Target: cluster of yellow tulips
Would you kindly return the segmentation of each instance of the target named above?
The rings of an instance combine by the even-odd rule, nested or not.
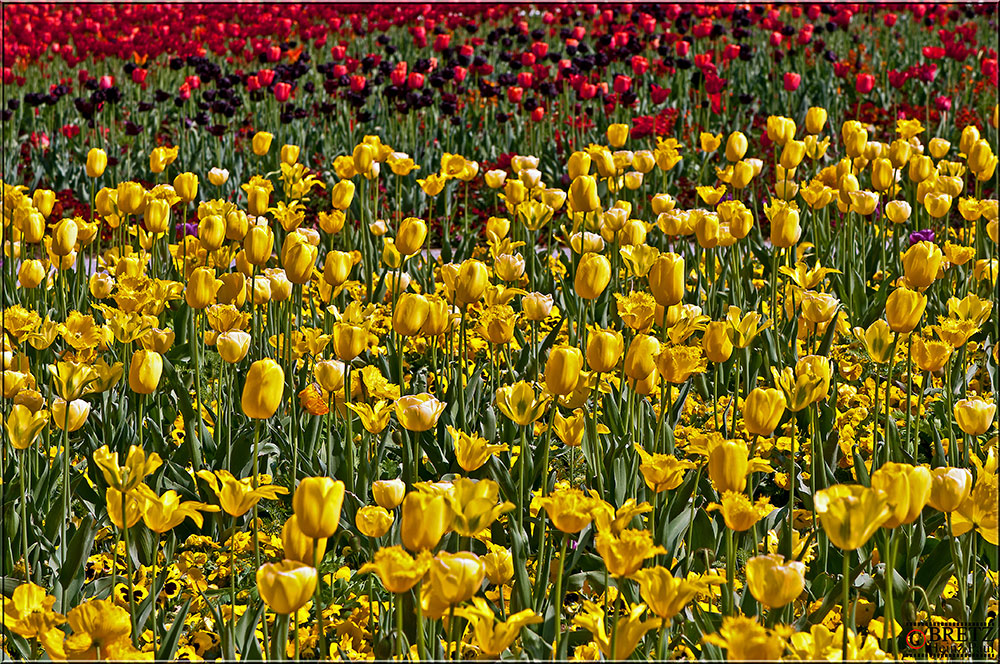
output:
[[[204,176],[177,170],[185,155],[164,146],[150,154],[151,181],[107,182],[107,154],[94,147],[85,164],[92,216],[55,219],[53,192],[3,184],[3,458],[5,559],[4,650],[13,657],[62,659],[221,658],[569,658],[883,659],[913,654],[907,635],[913,624],[982,624],[997,610],[997,225],[995,128],[965,127],[952,143],[911,119],[883,128],[849,120],[831,133],[825,109],[809,108],[802,130],[793,118],[770,116],[761,135],[701,133],[698,147],[659,138],[643,147],[620,123],[607,128],[607,143],[571,153],[564,166],[517,154],[506,168],[483,169],[466,156],[442,153],[437,173],[371,135],[320,172],[301,162],[299,145],[272,149],[272,135],[261,131],[251,141],[258,170],[237,186],[221,163]],[[973,632],[972,637],[995,649],[997,632]]]

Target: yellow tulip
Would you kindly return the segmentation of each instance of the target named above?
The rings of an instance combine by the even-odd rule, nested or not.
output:
[[[318,578],[317,570],[311,566],[289,560],[278,563],[266,563],[256,572],[256,584],[261,597],[276,614],[286,615],[295,613],[311,599],[315,591]]]
[[[293,507],[300,530],[307,536],[315,538],[329,538],[337,531],[344,497],[345,487],[343,482],[335,481],[328,477],[309,477],[301,480],[293,497]]]
[[[882,491],[857,485],[838,484],[817,492],[814,499],[815,508],[821,525],[832,543],[839,548],[846,551],[853,551],[864,545],[876,531],[892,514],[887,497]]]
[[[269,358],[255,361],[251,366],[244,384],[241,403],[244,414],[253,419],[268,419],[274,415],[280,405],[284,388],[284,371],[275,361]]]
[[[801,595],[805,584],[805,563],[796,560],[786,561],[783,555],[776,554],[755,556],[747,562],[746,569],[747,585],[754,598],[768,609],[783,607]]]
[[[443,535],[449,531],[454,517],[450,501],[446,495],[417,490],[408,493],[402,503],[400,535],[403,545],[411,551],[427,551],[433,549],[438,543]]]
[[[409,395],[402,397],[395,402],[395,411],[400,425],[406,430],[416,432],[423,432],[432,429],[437,423],[447,404],[438,400],[432,395],[428,393]]]

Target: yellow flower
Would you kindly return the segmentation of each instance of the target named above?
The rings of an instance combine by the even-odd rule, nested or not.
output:
[[[496,452],[506,451],[510,448],[506,444],[498,445],[491,444],[484,438],[476,433],[471,434],[461,431],[449,425],[446,429],[453,439],[456,459],[465,472],[472,472],[483,466]]]
[[[378,400],[373,407],[367,403],[349,403],[345,406],[356,414],[357,414],[365,430],[372,434],[379,434],[388,426],[393,410],[388,401],[382,400]]]
[[[401,426],[409,431],[418,432],[427,431],[434,427],[447,405],[428,393],[404,396],[395,402],[395,412]]]
[[[40,639],[51,659],[58,660],[95,660],[99,657],[107,659],[152,659],[153,653],[144,654],[133,648],[129,639],[132,629],[129,615],[126,609],[116,606],[111,600],[94,599],[83,603],[69,611],[66,617],[73,632],[69,635],[57,629],[53,629],[42,635]]]
[[[262,499],[273,500],[279,495],[288,494],[288,489],[284,487],[275,485],[265,485],[253,489],[254,478],[239,480],[226,470],[214,471],[202,470],[197,472],[197,476],[206,481],[219,500],[222,510],[228,514],[235,517],[241,516],[247,512]]]
[[[411,551],[421,551],[433,549],[438,543],[443,535],[451,529],[454,515],[449,497],[444,494],[418,490],[408,493],[402,503],[400,536],[404,546]]]
[[[483,599],[478,597],[472,597],[473,607],[466,607],[455,611],[456,615],[465,618],[471,623],[474,642],[484,656],[494,659],[498,659],[500,654],[507,650],[517,637],[524,626],[543,622],[543,618],[535,613],[530,609],[525,609],[512,615],[504,622],[497,621],[493,608]]]
[[[679,486],[683,480],[686,470],[697,467],[695,463],[687,460],[679,460],[676,456],[669,454],[651,454],[641,447],[637,445],[635,448],[640,457],[640,464],[639,468],[648,487],[656,493],[673,489]]]
[[[885,493],[876,489],[853,485],[838,484],[823,490],[818,491],[815,497],[815,509],[824,530],[834,545],[846,551],[852,551],[864,545],[874,533],[892,514]]]
[[[15,449],[24,450],[33,444],[48,422],[49,416],[48,411],[42,410],[34,412],[25,405],[17,403],[12,406],[10,413],[3,421],[11,443]]]
[[[378,505],[369,505],[359,509],[356,514],[355,519],[355,524],[360,532],[368,537],[377,538],[383,536],[393,524],[395,518],[393,513]]]
[[[954,407],[955,419],[962,431],[971,436],[980,436],[987,432],[992,425],[997,409],[996,404],[989,403],[979,398],[963,399],[957,402]]]
[[[152,473],[162,465],[162,460],[158,454],[154,452],[147,456],[142,449],[134,445],[130,447],[124,466],[118,466],[118,452],[111,453],[106,444],[93,453],[94,462],[102,472],[107,484],[118,491],[127,492],[137,488],[146,476]]]
[[[54,365],[47,365],[55,385],[56,393],[62,398],[68,401],[74,401],[84,395],[88,386],[98,378],[92,366],[85,364],[73,362],[61,361]]]
[[[256,573],[256,584],[261,597],[275,613],[285,615],[295,613],[311,599],[315,591],[318,578],[317,569],[296,561],[286,560],[279,563],[269,563],[262,566]]]
[[[431,562],[429,573],[431,590],[439,600],[449,605],[455,605],[470,599],[479,589],[485,577],[485,565],[479,557],[469,552],[450,553],[441,551]]]
[[[4,602],[3,613],[3,623],[5,628],[26,639],[36,638],[46,633],[57,625],[65,622],[65,616],[53,611],[52,608],[56,600],[55,596],[47,596],[44,588],[29,582],[16,587],[10,599]]]
[[[762,626],[753,618],[742,616],[726,616],[718,632],[705,636],[702,641],[727,649],[727,657],[728,661],[753,660],[762,660],[769,661],[779,659],[785,650],[785,643],[778,635]]]
[[[706,511],[722,511],[726,526],[732,530],[741,532],[748,530],[761,519],[771,513],[774,509],[767,497],[762,497],[755,503],[751,503],[749,498],[745,494],[732,491],[727,491],[722,494],[722,504],[711,503],[707,506]]]
[[[926,467],[892,462],[887,462],[878,468],[871,476],[871,488],[884,491],[891,511],[890,515],[882,525],[889,529],[915,521],[929,500],[932,484],[932,475]]]
[[[396,594],[407,592],[423,578],[429,569],[433,558],[427,550],[423,550],[414,558],[400,546],[380,548],[375,554],[372,562],[367,563],[360,568],[358,573],[363,574],[373,572],[377,573],[385,588],[390,592]]]
[[[477,481],[466,478],[458,478],[447,495],[450,501],[453,516],[451,527],[458,534],[465,537],[474,537],[490,526],[501,515],[514,509],[516,505],[507,501],[499,503],[499,486],[495,481],[487,479]]]
[[[761,331],[771,326],[771,320],[760,326],[761,314],[752,311],[744,315],[738,307],[730,306],[727,313],[726,321],[729,325],[729,334],[734,347],[742,349],[747,348]]]
[[[625,529],[618,536],[608,531],[602,531],[598,533],[595,545],[598,552],[603,559],[609,573],[616,577],[628,577],[638,571],[645,559],[668,552],[662,546],[654,545],[651,531],[645,530]]]
[[[707,363],[699,347],[685,346],[664,346],[656,359],[656,366],[663,379],[671,383],[680,384],[686,381],[692,374],[704,372],[707,368]]]
[[[803,592],[805,583],[805,564],[797,560],[786,561],[784,556],[776,554],[756,556],[749,560],[746,567],[747,585],[755,599],[769,609],[782,607],[797,598]]]
[[[504,386],[497,390],[496,397],[496,403],[501,412],[512,421],[521,426],[527,426],[539,418],[544,412],[551,399],[549,396],[537,397],[533,388],[529,382],[520,381],[512,385]]]
[[[709,592],[712,584],[718,585],[724,582],[719,576],[700,576],[690,573],[687,578],[674,577],[667,568],[657,566],[652,568],[642,569],[632,575],[633,579],[639,582],[641,597],[653,613],[666,621],[670,621],[683,610],[686,605],[698,595]]]
[[[660,627],[662,621],[659,617],[642,620],[642,616],[648,608],[645,604],[640,604],[627,609],[626,615],[617,617],[615,647],[612,652],[612,637],[610,626],[606,624],[606,616],[604,610],[598,605],[588,600],[584,600],[583,609],[573,620],[573,624],[582,627],[592,633],[594,642],[608,660],[624,660],[629,658],[644,635],[649,631]]]
[[[308,477],[301,480],[294,494],[292,503],[299,527],[305,535],[318,539],[331,537],[337,529],[339,524],[345,491],[345,483],[326,477]]]
[[[720,146],[722,142],[722,135],[721,133],[714,135],[709,132],[701,132],[699,136],[700,145],[702,150],[707,153],[716,151]]]
[[[987,478],[982,476],[968,496],[952,515],[952,535],[956,537],[972,530],[978,531],[986,541],[996,547],[998,543],[998,500],[999,499],[997,477],[994,470],[992,477]]]
[[[548,516],[556,528],[565,533],[577,533],[592,521],[594,517],[594,511],[599,502],[578,489],[572,488],[559,488],[546,496],[538,500],[539,507],[545,509]]]
[[[147,527],[154,532],[160,534],[170,531],[181,523],[186,518],[190,518],[200,529],[204,520],[201,512],[218,512],[220,508],[195,501],[181,501],[176,491],[170,490],[159,496],[151,489],[144,484],[139,484],[138,490],[139,495],[143,502],[142,511],[142,518]]]

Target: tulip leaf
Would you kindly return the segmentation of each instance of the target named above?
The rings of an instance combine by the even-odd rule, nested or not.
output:
[[[256,627],[264,611],[264,602],[257,599],[255,607],[247,609],[237,622],[236,629],[236,641],[240,644],[239,653],[242,660],[261,660],[263,654],[261,646],[256,637]]]
[[[822,339],[818,350],[816,354],[825,357],[829,357],[832,346],[836,333],[837,324],[836,323],[836,317],[839,307],[835,311],[833,320],[828,323],[826,331]]]
[[[186,617],[192,600],[188,599],[180,608],[174,616],[174,621],[170,629],[164,637],[156,654],[156,661],[166,661],[173,660],[180,639],[183,632]]]
[[[75,604],[76,596],[83,584],[84,578],[84,564],[90,554],[94,541],[95,524],[91,517],[84,517],[76,531],[70,540],[62,561],[57,584],[63,591],[63,604],[61,610],[65,611]]]

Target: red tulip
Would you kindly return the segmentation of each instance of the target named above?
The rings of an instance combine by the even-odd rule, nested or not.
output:
[[[533,66],[536,61],[535,55],[530,52],[526,52],[521,54],[520,61],[522,66],[529,67]]]
[[[783,77],[783,83],[785,91],[794,91],[798,89],[801,81],[801,77],[799,74],[791,72],[786,72]]]
[[[646,73],[649,67],[649,62],[645,57],[637,55],[632,57],[630,64],[633,72],[636,76],[640,76]]]
[[[433,45],[433,50],[440,52],[447,48],[450,43],[451,35],[447,34],[438,34],[435,38]]]
[[[683,40],[676,42],[675,47],[675,51],[677,55],[681,57],[685,57],[688,55],[690,48],[690,43]]]
[[[424,79],[424,75],[416,72],[414,72],[409,74],[407,81],[407,86],[412,90],[419,89],[423,87],[425,78]]]
[[[548,53],[548,42],[534,42],[532,45],[531,50],[536,58],[541,58],[545,57]]]
[[[533,110],[531,114],[531,119],[536,122],[541,121],[545,115],[545,111],[544,107],[538,107]]]
[[[520,72],[517,77],[518,85],[524,88],[532,88],[534,81],[534,75],[530,72]]]
[[[270,62],[278,62],[281,58],[281,51],[280,47],[276,46],[269,46],[266,51],[266,59]]]
[[[269,86],[274,80],[275,76],[274,70],[265,68],[260,70],[257,75],[257,77],[261,85],[265,87]]]
[[[457,83],[462,83],[467,76],[469,70],[464,67],[460,66],[455,66],[453,70],[454,72],[454,81]]]
[[[108,75],[102,75],[99,80],[99,87],[102,89],[108,89],[114,87],[115,83],[114,76]]]
[[[366,78],[361,75],[352,75],[350,78],[350,88],[352,92],[359,92],[365,89],[366,85]]]
[[[131,77],[133,82],[140,85],[144,83],[146,79],[148,71],[143,68],[137,68],[132,71]]]
[[[331,55],[332,59],[336,61],[343,60],[346,55],[346,47],[339,45],[331,47]]]
[[[651,98],[654,104],[661,104],[669,97],[671,90],[668,88],[663,88],[655,84],[651,85]]]
[[[856,80],[856,89],[859,94],[868,94],[873,88],[875,83],[875,79],[873,75],[865,73],[861,74],[858,74]]]
[[[631,80],[629,77],[622,75],[618,75],[614,77],[613,88],[616,93],[621,94],[628,91],[631,86]]]
[[[511,103],[520,104],[522,100],[523,94],[523,88],[517,86],[513,86],[507,89],[507,98]]]
[[[886,13],[883,18],[884,25],[887,27],[892,27],[896,24],[898,16],[894,13]]]
[[[275,99],[279,102],[285,102],[289,99],[291,92],[291,85],[285,82],[280,82],[274,85],[274,93]]]

